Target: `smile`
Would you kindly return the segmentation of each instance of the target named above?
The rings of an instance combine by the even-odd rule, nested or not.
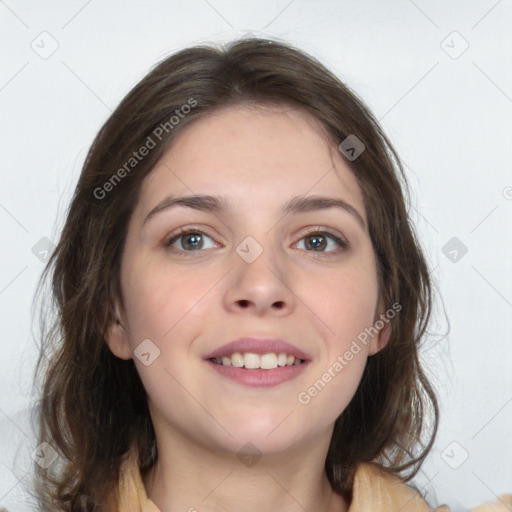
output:
[[[296,359],[291,365],[277,366],[268,369],[264,369],[260,367],[252,368],[248,368],[244,366],[237,367],[232,365],[225,365],[221,362],[217,362],[212,358],[205,361],[212,369],[223,377],[242,385],[249,387],[258,387],[262,388],[276,386],[287,382],[299,376],[306,369],[312,361]],[[250,367],[251,359],[250,354],[247,361]],[[273,358],[278,357],[280,355],[272,354]],[[263,364],[265,364],[265,358],[263,358]]]
[[[218,365],[227,366],[232,366],[238,368],[271,370],[279,367],[296,366],[305,363],[303,359],[296,358],[295,356],[284,352],[278,353],[271,352],[262,354],[258,354],[251,352],[239,353],[241,352],[234,352],[233,354],[219,358],[212,358],[209,360]]]

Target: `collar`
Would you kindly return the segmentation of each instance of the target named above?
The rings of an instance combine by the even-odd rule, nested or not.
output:
[[[381,512],[393,510],[399,510],[403,512],[428,512],[432,510],[423,499],[419,493],[406,485],[397,477],[381,470],[375,463],[362,463],[357,466],[353,486],[353,498],[348,512]],[[120,501],[117,512],[161,512],[154,502],[148,498],[143,482],[135,454],[133,453],[122,463],[119,487],[120,491]]]

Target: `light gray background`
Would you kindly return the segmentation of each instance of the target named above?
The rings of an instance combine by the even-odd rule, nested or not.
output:
[[[44,262],[32,250],[45,236],[55,243],[86,153],[98,129],[125,94],[158,61],[174,51],[199,42],[226,41],[242,35],[276,36],[291,42],[320,59],[364,99],[381,122],[404,161],[412,190],[411,213],[432,267],[445,310],[439,300],[424,360],[441,396],[441,424],[437,442],[416,482],[433,504],[447,503],[455,510],[463,510],[512,490],[512,268],[512,143],[511,0],[429,2],[425,0],[359,1],[251,0],[238,4],[232,0],[154,1],[44,1],[0,0],[0,69],[1,155],[0,222],[3,245],[0,254],[0,308],[2,315],[0,374],[0,503],[12,510],[29,510],[24,490],[34,440],[27,419],[36,349],[31,332],[31,299]],[[17,453],[21,458],[13,473],[11,460]]]

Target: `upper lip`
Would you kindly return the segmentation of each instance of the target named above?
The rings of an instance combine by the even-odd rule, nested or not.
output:
[[[295,346],[281,339],[271,338],[243,337],[228,343],[216,349],[205,356],[205,359],[220,358],[231,355],[236,352],[244,353],[249,352],[259,354],[272,353],[285,353],[289,355],[293,355],[296,359],[309,360],[310,356],[306,353]]]

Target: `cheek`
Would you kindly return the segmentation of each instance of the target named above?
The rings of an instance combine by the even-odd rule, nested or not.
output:
[[[204,323],[204,312],[202,306],[202,299],[215,282],[209,283],[211,276],[181,272],[153,264],[133,263],[124,269],[124,296],[129,329],[129,342],[140,377],[148,394],[159,408],[169,407],[169,402],[174,404],[172,414],[182,414],[186,408],[187,398],[179,384],[183,379],[183,368],[190,372],[200,371],[199,362],[191,353],[194,348],[193,341],[202,331]],[[141,355],[149,353],[146,360]]]
[[[378,287],[376,273],[366,271],[356,272],[348,270],[331,274],[321,281],[315,280],[315,287],[310,286],[302,292],[308,299],[308,304],[318,319],[318,323],[323,325],[323,329],[329,341],[328,345],[331,352],[334,349],[343,350],[346,345],[366,328],[372,325],[378,301]]]
[[[376,273],[370,272],[366,266],[361,266],[359,272],[347,270],[326,282],[322,293],[316,293],[315,300],[316,312],[326,326],[325,349],[326,353],[314,372],[313,378],[297,397],[299,403],[313,417],[323,417],[323,420],[335,421],[351,401],[358,388],[367,361],[369,346],[368,328],[372,326],[378,299],[378,286]]]
[[[210,283],[211,276],[206,276],[191,278],[190,273],[182,272],[163,268],[154,264],[149,264],[125,269],[124,291],[125,301],[130,330],[130,337],[135,341],[140,338],[155,338],[163,341],[172,336],[173,331],[178,331],[187,323],[180,321],[192,318],[197,315],[196,308],[198,304],[215,282]]]
[[[352,274],[342,276],[329,282],[329,287],[315,297],[315,314],[321,319],[317,324],[322,324],[325,335],[322,353],[317,364],[312,368],[311,377],[297,395],[297,401],[309,418],[317,418],[319,422],[333,422],[347,407],[357,390],[367,362],[369,346],[365,330],[372,326],[377,299],[377,285],[370,275],[356,277]]]
[[[297,394],[297,401],[303,414],[307,415],[309,423],[315,421],[319,426],[334,422],[347,407],[353,398],[360,383],[367,359],[365,352],[362,350],[349,361],[343,360],[343,356],[338,360],[334,360],[317,372],[312,381]]]

